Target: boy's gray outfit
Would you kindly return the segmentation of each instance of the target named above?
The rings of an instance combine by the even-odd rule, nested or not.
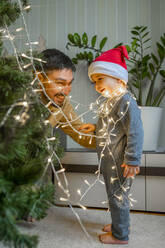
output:
[[[108,134],[110,138],[110,144],[107,145],[103,153],[104,155],[101,159],[101,171],[103,175],[104,179],[110,207],[111,212],[112,224],[112,233],[115,238],[122,240],[129,240],[130,222],[129,210],[130,212],[128,196],[130,188],[125,191],[120,187],[124,186],[125,189],[132,184],[132,178],[123,177],[124,168],[120,166],[124,163],[128,165],[133,165],[138,166],[141,164],[141,160],[143,145],[143,127],[141,119],[141,112],[136,102],[130,93],[127,92],[119,98],[117,102],[114,100],[106,100],[109,111],[108,115],[99,118],[96,130],[96,135],[99,136],[101,135],[101,129],[104,129],[104,123],[108,124],[108,120],[113,119],[109,124],[108,129]],[[101,152],[104,146],[105,139],[99,138],[97,140],[97,149],[99,160],[101,155]],[[112,184],[111,177],[118,178]],[[123,200],[122,202],[115,196],[122,196]],[[114,126],[114,122],[113,121],[117,122],[113,131],[111,131]],[[113,153],[110,156],[110,150]],[[115,164],[117,169],[118,170],[114,169]]]

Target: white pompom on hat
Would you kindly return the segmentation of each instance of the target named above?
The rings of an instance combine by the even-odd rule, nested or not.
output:
[[[91,81],[92,81],[91,75],[99,73],[114,77],[120,79],[126,83],[128,82],[128,75],[127,66],[124,58],[129,59],[127,50],[125,46],[120,46],[118,47],[113,49],[107,50],[109,51],[104,52],[91,63],[88,69],[88,75]]]

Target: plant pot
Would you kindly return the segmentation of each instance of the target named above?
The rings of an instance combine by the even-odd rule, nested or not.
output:
[[[143,151],[156,151],[158,146],[158,142],[160,130],[163,108],[159,107],[154,107],[148,106],[150,107],[142,106],[141,109],[141,115],[143,124],[144,132],[144,138]]]

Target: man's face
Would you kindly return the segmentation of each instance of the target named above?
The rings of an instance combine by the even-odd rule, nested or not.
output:
[[[71,90],[71,85],[74,78],[73,79],[73,74],[72,70],[68,69],[63,69],[61,70],[52,70],[51,72],[47,73],[47,77],[49,78],[42,79],[42,83],[43,83],[47,94],[57,105],[62,106],[63,103],[65,99],[65,96],[68,96]]]

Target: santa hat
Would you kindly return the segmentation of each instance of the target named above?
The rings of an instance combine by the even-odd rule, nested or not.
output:
[[[129,59],[127,50],[125,46],[119,46],[119,47],[112,49],[109,50],[103,53],[93,61],[89,67],[88,71],[88,75],[91,81],[92,81],[91,75],[98,73],[107,75],[123,80],[126,84],[128,81],[128,75],[127,66],[124,57],[128,59]]]

